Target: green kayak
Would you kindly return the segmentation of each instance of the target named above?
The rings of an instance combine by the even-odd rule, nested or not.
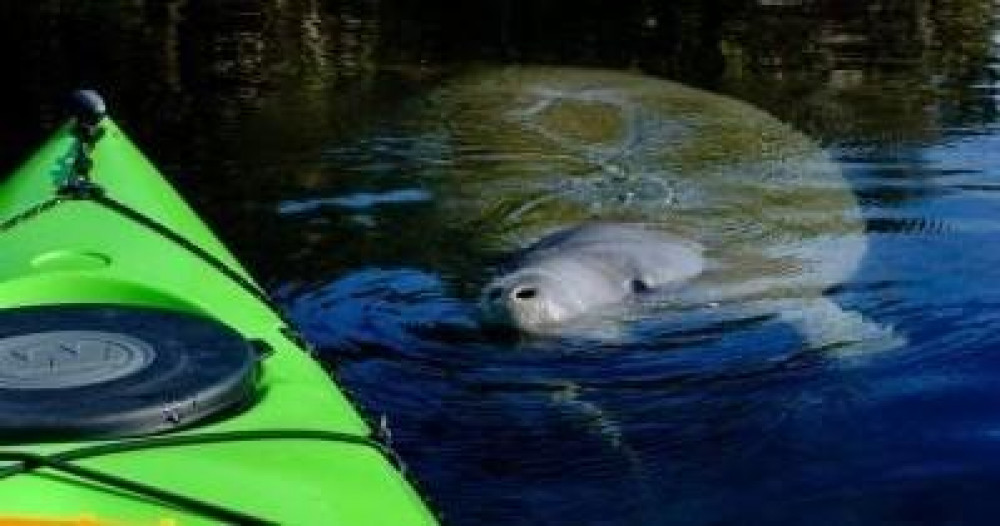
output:
[[[76,94],[77,116],[53,135],[27,162],[0,182],[0,524],[204,525],[208,524],[361,525],[400,526],[438,523],[409,482],[380,432],[359,415],[247,272],[105,113],[101,100],[90,91]]]

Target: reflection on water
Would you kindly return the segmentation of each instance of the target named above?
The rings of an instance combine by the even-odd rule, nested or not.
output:
[[[329,206],[357,210],[369,209],[382,205],[397,203],[420,202],[430,201],[432,197],[429,192],[417,189],[400,189],[379,193],[359,193],[338,197],[320,198],[308,200],[292,200],[279,204],[278,211],[282,214],[296,214],[310,212]]]
[[[58,102],[68,89],[87,83],[104,91],[116,115],[257,273],[369,409],[387,415],[404,458],[433,501],[453,524],[719,525],[724,524],[993,524],[1000,471],[996,386],[1000,282],[1000,153],[995,5],[985,0],[873,0],[852,2],[773,0],[636,1],[620,6],[592,0],[570,2],[349,0],[43,1],[0,3],[0,49],[5,65],[0,164],[8,168],[61,118]],[[772,317],[721,318],[710,308],[660,322],[639,322],[637,342],[506,341],[478,332],[470,302],[498,248],[482,237],[483,224],[447,220],[441,196],[425,180],[451,152],[438,141],[395,136],[388,125],[411,114],[413,96],[431,91],[469,64],[504,61],[611,67],[667,76],[755,103],[824,143],[855,188],[871,244],[859,273],[829,292],[837,303],[899,328],[910,341],[901,351],[841,360],[804,348],[799,335]],[[510,160],[495,154],[479,159],[486,165]]]

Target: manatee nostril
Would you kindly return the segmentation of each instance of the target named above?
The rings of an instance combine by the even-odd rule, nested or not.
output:
[[[516,299],[523,300],[531,299],[537,296],[537,289],[530,287],[525,287],[519,289],[514,292],[514,296]]]
[[[646,282],[640,279],[633,279],[630,283],[630,287],[632,291],[636,293],[641,293],[648,292],[652,289]]]

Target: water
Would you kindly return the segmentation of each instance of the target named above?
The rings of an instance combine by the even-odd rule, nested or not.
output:
[[[365,1],[71,2],[49,1],[0,5],[0,55],[6,60],[0,162],[9,168],[60,119],[59,96],[82,83],[102,89],[118,118],[273,293],[370,412],[387,415],[397,447],[424,491],[449,522],[457,525],[995,524],[1000,473],[1000,407],[996,399],[1000,306],[1000,131],[997,107],[1000,42],[994,20],[1000,7],[981,0],[823,3],[714,1],[614,6],[599,2],[477,3]],[[439,178],[456,152],[435,135],[400,135],[392,124],[410,115],[412,100],[453,78],[466,65],[512,61],[628,68],[678,80],[753,103],[810,135],[835,159],[859,198],[870,245],[858,270],[828,293],[837,302],[906,335],[905,347],[878,353],[842,355],[810,349],[798,333],[772,316],[715,317],[710,313],[671,321],[639,320],[636,338],[624,341],[502,341],[478,332],[471,303],[495,257],[511,239],[492,234],[490,218],[514,215],[523,202],[501,202],[481,221],[455,219],[455,202],[475,189],[457,184],[452,199],[441,199]],[[480,166],[510,166],[511,157],[479,157]]]

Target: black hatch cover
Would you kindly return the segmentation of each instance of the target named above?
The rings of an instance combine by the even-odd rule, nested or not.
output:
[[[108,438],[149,434],[192,424],[248,404],[253,399],[258,371],[256,351],[239,333],[214,320],[166,310],[110,305],[61,305],[0,310],[0,442]]]

